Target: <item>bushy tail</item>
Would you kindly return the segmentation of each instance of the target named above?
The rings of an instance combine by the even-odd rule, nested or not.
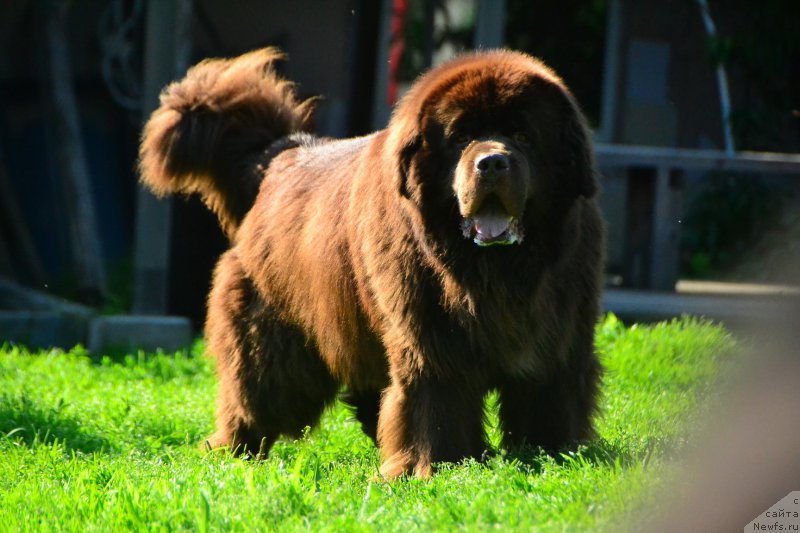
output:
[[[283,58],[282,53],[275,48],[265,48],[231,59],[212,59],[203,61],[189,70],[185,78],[166,87],[160,98],[160,105],[149,118],[142,135],[139,154],[140,179],[159,196],[174,193],[199,193],[208,207],[216,213],[226,234],[232,238],[245,214],[252,207],[262,177],[253,166],[253,156],[278,139],[308,128],[313,110],[314,98],[300,102],[295,97],[293,84],[277,75],[273,68],[275,61]]]

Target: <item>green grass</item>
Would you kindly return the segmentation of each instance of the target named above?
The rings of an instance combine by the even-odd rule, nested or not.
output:
[[[212,430],[215,386],[212,364],[203,356],[200,342],[190,353],[129,355],[115,358],[91,358],[83,350],[30,352],[11,346],[0,349],[0,530],[49,531],[184,530],[201,531],[290,530],[418,531],[464,529],[572,530],[608,527],[639,511],[674,472],[676,453],[685,448],[692,422],[708,409],[716,377],[735,351],[735,342],[723,328],[690,319],[644,327],[626,328],[611,315],[597,328],[597,344],[606,368],[599,441],[575,453],[554,458],[534,451],[514,459],[501,453],[484,463],[445,464],[430,482],[407,479],[386,483],[374,482],[379,462],[378,452],[339,403],[326,414],[321,426],[297,441],[278,441],[267,461],[255,462],[204,451],[198,443]],[[493,441],[499,439],[490,419],[488,430]]]

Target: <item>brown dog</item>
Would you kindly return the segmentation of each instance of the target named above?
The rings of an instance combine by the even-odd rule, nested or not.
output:
[[[145,129],[140,150],[142,180],[157,193],[198,192],[219,218],[233,245],[219,260],[209,301],[206,335],[220,374],[217,425],[211,444],[264,454],[280,435],[299,435],[305,426],[313,425],[343,385],[365,432],[377,442],[383,454],[382,474],[391,477],[410,472],[429,477],[432,463],[478,456],[484,451],[483,400],[488,391],[499,390],[501,423],[506,445],[530,444],[556,449],[591,437],[600,370],[593,348],[593,328],[597,317],[604,230],[595,201],[596,174],[589,137],[581,111],[559,78],[537,59],[511,51],[489,51],[461,57],[423,75],[398,105],[386,130],[349,140],[320,139],[304,133],[312,104],[296,102],[292,85],[271,70],[280,53],[268,48],[230,60],[206,60],[190,70],[185,79],[167,87]]]

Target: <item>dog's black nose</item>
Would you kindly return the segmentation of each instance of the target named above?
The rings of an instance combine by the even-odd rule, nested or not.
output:
[[[481,177],[489,178],[502,176],[508,172],[510,167],[510,161],[508,155],[501,153],[490,153],[478,157],[475,161],[475,166]]]

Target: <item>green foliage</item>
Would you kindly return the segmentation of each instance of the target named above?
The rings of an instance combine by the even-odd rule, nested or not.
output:
[[[684,254],[683,274],[695,277],[705,277],[729,270],[735,266],[746,252],[757,244],[764,233],[774,228],[781,217],[782,209],[781,196],[775,188],[768,187],[761,179],[752,175],[718,173],[709,175],[704,182],[696,187],[693,195],[689,197],[681,227],[682,246]]]
[[[403,41],[404,49],[398,69],[398,79],[409,83],[431,66],[427,62],[433,58],[425,56],[446,45],[459,52],[469,50],[472,46],[475,14],[474,7],[464,3],[457,5],[456,9],[464,9],[468,11],[460,17],[454,17],[451,12],[452,4],[442,0],[428,0],[427,2],[409,1],[403,27]],[[440,19],[441,23],[431,29],[434,20],[428,20],[429,16]],[[432,29],[434,34],[429,37],[427,33]],[[428,1],[433,5],[427,6]],[[432,49],[426,50],[429,45]]]
[[[607,0],[576,0],[555,2],[539,0],[507,0],[505,37],[507,46],[525,51],[542,59],[562,77],[581,105],[591,124],[599,125],[601,87],[603,77],[604,47],[606,24]]]
[[[797,30],[797,22],[800,18],[800,4],[795,0],[727,0],[723,2],[711,2],[711,10],[717,21],[718,35],[707,44],[711,62],[727,66],[734,90],[734,107],[731,118],[738,149],[777,151],[796,151],[800,145],[797,117],[791,113],[800,109],[800,34]]]
[[[596,125],[599,121],[607,0],[555,2],[523,0],[507,0],[506,5],[505,30],[505,46],[527,52],[542,59],[559,73],[578,99],[591,123]],[[438,50],[445,45],[459,51],[472,49],[476,14],[475,8],[468,2],[456,3],[432,0],[435,16],[441,21],[432,37],[432,47]],[[404,51],[399,64],[398,79],[410,82],[428,67],[425,62],[426,34],[426,2],[410,1],[403,30]],[[470,11],[462,16],[454,16],[453,7]]]
[[[340,403],[327,412],[320,427],[296,441],[280,440],[265,462],[242,461],[225,453],[205,451],[200,444],[212,428],[215,379],[200,342],[189,354],[131,354],[93,359],[83,350],[30,352],[11,345],[0,350],[0,523],[8,530],[63,531],[160,530],[235,531],[249,530],[382,531],[481,529],[542,530],[589,529],[613,525],[655,498],[653,491],[672,476],[671,458],[687,444],[687,430],[709,404],[709,391],[735,345],[724,329],[691,318],[657,325],[626,327],[611,314],[597,327],[597,345],[606,369],[599,441],[574,453],[551,457],[534,449],[511,455],[501,452],[483,463],[444,464],[430,482],[404,478],[390,483],[376,482],[379,453]],[[490,437],[496,443],[496,396],[488,402]]]

